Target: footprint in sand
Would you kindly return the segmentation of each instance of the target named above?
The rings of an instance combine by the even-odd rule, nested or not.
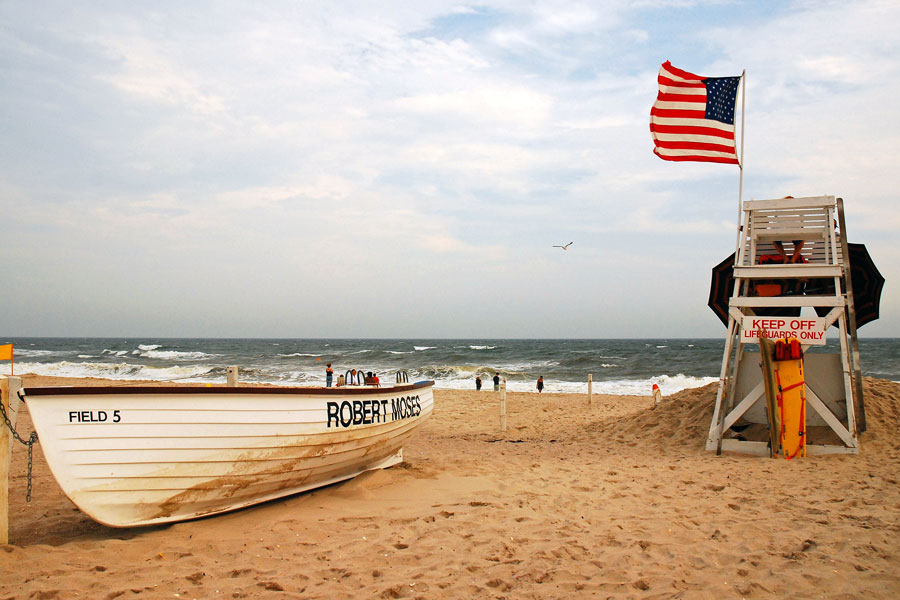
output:
[[[184,577],[189,581],[195,585],[201,585],[201,579],[206,576],[204,572],[197,572],[188,576]]]
[[[255,569],[245,568],[243,569],[235,569],[230,572],[229,575],[231,578],[235,578],[251,574],[256,572]]]

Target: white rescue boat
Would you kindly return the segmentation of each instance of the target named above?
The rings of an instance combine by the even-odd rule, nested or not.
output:
[[[385,468],[402,461],[402,445],[433,411],[433,380],[390,387],[348,386],[335,388],[237,387],[43,387],[21,389],[51,472],[72,502],[93,519],[108,526],[125,527],[180,521],[225,512],[345,480],[369,470]]]

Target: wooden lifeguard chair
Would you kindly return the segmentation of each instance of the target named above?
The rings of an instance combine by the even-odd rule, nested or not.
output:
[[[715,407],[705,448],[718,453],[724,450],[763,455],[771,454],[768,442],[744,440],[736,430],[755,423],[767,423],[764,383],[757,352],[744,352],[744,345],[751,342],[757,347],[759,329],[773,326],[782,320],[789,324],[807,325],[810,332],[803,340],[807,426],[829,426],[839,442],[824,444],[807,444],[807,454],[858,453],[857,433],[865,430],[865,418],[848,249],[842,199],[830,196],[751,201],[743,202],[736,258],[733,272],[734,286],[728,307],[728,328]],[[813,343],[824,344],[825,332],[836,323],[839,329],[840,353],[806,352]],[[776,253],[778,243],[789,257],[796,251],[804,257],[800,263],[765,264],[764,255]],[[804,316],[802,312],[814,310],[825,317]],[[782,287],[780,294],[769,295],[778,285]],[[800,317],[784,316],[788,312],[799,313]]]

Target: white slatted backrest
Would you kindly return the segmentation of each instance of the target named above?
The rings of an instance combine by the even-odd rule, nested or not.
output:
[[[788,198],[772,200],[753,200],[744,202],[744,245],[740,264],[744,266],[759,264],[760,255],[777,253],[772,242],[780,240],[786,253],[791,256],[794,246],[791,240],[804,239],[802,254],[811,264],[840,264],[840,246],[835,235],[835,201],[833,196],[803,198]]]

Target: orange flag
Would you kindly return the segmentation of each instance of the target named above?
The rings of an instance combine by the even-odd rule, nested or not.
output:
[[[13,344],[12,343],[4,345],[0,345],[0,360],[13,360]]]

